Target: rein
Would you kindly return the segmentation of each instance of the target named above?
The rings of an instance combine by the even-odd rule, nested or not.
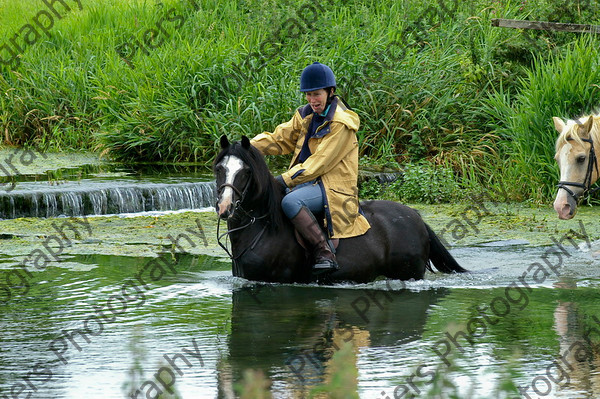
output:
[[[591,144],[589,156],[589,161],[583,184],[578,182],[560,181],[558,183],[558,189],[562,189],[566,191],[576,202],[580,200],[580,195],[583,197],[589,194],[592,194],[599,190],[600,190],[600,187],[591,188],[591,183],[592,175],[595,168],[597,175],[600,175],[598,172],[598,160],[595,153],[593,139],[581,139],[582,141],[587,142]],[[568,186],[582,188],[584,191],[580,194],[574,193]],[[572,138],[567,139],[572,141]]]
[[[261,231],[254,239],[250,245],[246,248],[239,254],[237,256],[233,256],[226,246],[221,241],[222,237],[226,236],[227,238],[232,233],[243,230],[252,225],[258,220],[265,219],[268,215],[268,213],[259,217],[255,217],[251,216],[240,206],[236,206],[236,209],[240,209],[250,217],[250,221],[242,226],[230,229],[220,235],[220,226],[221,218],[219,218],[217,228],[217,241],[219,245],[223,248],[231,259],[235,261],[249,250],[253,249],[256,245],[264,233],[268,225],[268,223],[264,225],[263,229]]]
[[[218,219],[217,230],[217,241],[220,247],[225,250],[225,251],[232,261],[235,270],[238,266],[236,261],[248,251],[254,249],[268,227],[268,223],[265,224],[259,234],[258,233],[248,247],[247,247],[236,256],[231,253],[227,247],[226,243],[224,244],[220,241],[224,237],[229,238],[230,234],[236,232],[241,231],[253,225],[258,220],[266,218],[269,214],[268,212],[261,216],[256,217],[251,215],[251,212],[244,210],[241,204],[243,201],[250,185],[251,180],[249,179],[245,186],[244,190],[241,192],[236,187],[231,184],[227,183],[222,184],[218,189],[219,194],[225,187],[230,187],[241,198],[235,202],[234,212],[240,210],[250,221],[242,226],[230,229],[220,235],[220,226],[221,218]],[[236,270],[236,275],[240,275],[239,270]]]

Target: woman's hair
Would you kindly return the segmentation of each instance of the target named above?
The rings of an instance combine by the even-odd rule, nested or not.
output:
[[[348,110],[352,110],[352,109],[349,105],[345,100],[345,99],[340,96],[336,94],[335,94],[330,98],[336,97],[345,105]],[[329,100],[328,101],[329,103]]]
[[[334,98],[336,97],[345,105],[347,109],[352,110],[352,109],[346,101],[340,96],[336,94],[335,95],[336,86],[331,86],[324,89],[325,90],[326,90],[328,94],[327,105],[330,105]]]

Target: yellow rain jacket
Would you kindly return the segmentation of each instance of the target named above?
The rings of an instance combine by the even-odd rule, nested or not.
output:
[[[364,234],[370,227],[369,223],[359,211],[359,205],[357,181],[358,177],[358,140],[356,134],[360,124],[358,115],[349,109],[336,97],[332,102],[324,122],[317,128],[315,133],[309,140],[308,144],[311,154],[304,162],[300,163],[298,158],[314,113],[309,105],[298,108],[291,120],[276,127],[273,133],[263,132],[252,139],[250,143],[266,155],[280,155],[293,153],[290,169],[281,175],[289,188],[317,179],[324,193],[325,214],[329,237],[334,238],[347,238]]]

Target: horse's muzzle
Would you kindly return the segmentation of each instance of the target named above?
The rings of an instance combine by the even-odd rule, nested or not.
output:
[[[220,218],[224,220],[230,218],[233,214],[233,204],[229,201],[224,201],[222,202],[218,202],[216,205],[216,211],[219,217]]]
[[[575,215],[577,210],[577,201],[570,195],[566,195],[566,201],[560,201],[557,199],[554,203],[554,208],[558,215],[559,219],[566,220],[572,219]]]

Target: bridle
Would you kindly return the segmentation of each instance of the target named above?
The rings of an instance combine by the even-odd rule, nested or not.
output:
[[[250,245],[240,252],[237,256],[233,256],[229,249],[227,247],[227,243],[223,244],[220,240],[224,237],[228,238],[231,233],[243,230],[253,225],[258,220],[266,218],[269,214],[269,212],[257,217],[252,215],[253,210],[247,211],[242,207],[242,204],[248,191],[251,181],[249,178],[243,190],[241,191],[231,183],[224,183],[218,187],[217,192],[218,196],[220,196],[221,192],[227,187],[231,188],[240,198],[234,202],[233,214],[238,214],[242,213],[244,217],[248,218],[249,222],[241,226],[228,230],[220,235],[220,228],[221,218],[218,219],[217,230],[217,241],[220,247],[223,248],[232,261],[234,269],[238,269],[237,260],[248,251],[254,249],[260,239],[266,230],[268,223],[265,223],[260,233],[256,235]],[[240,275],[239,270],[236,270],[236,275]]]
[[[589,161],[585,177],[583,183],[576,182],[562,181],[558,181],[558,189],[563,189],[577,202],[582,197],[600,190],[600,187],[591,188],[591,181],[594,168],[598,176],[598,160],[595,153],[593,139],[581,139],[582,141],[590,143]],[[582,188],[583,192],[579,194],[574,193],[568,186]],[[569,138],[566,140],[573,140],[573,138]]]
[[[239,198],[235,203],[234,207],[234,211],[241,208],[241,205],[240,205],[243,201],[246,195],[250,185],[252,179],[248,179],[245,185],[243,190],[241,191],[236,187],[232,184],[228,183],[224,183],[217,188],[217,199],[221,194],[224,189],[228,187],[232,189],[238,196]]]

